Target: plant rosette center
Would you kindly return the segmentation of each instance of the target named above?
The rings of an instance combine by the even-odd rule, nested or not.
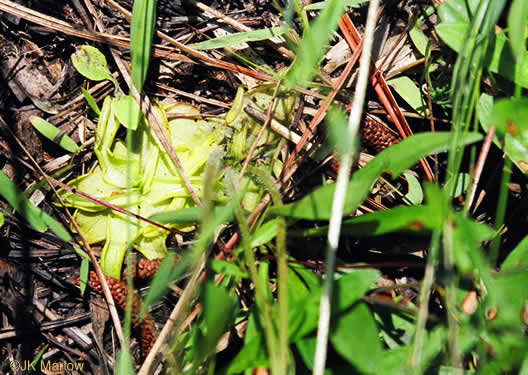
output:
[[[92,197],[146,218],[156,214],[195,206],[178,171],[141,114],[133,121],[123,115],[123,97],[117,98],[107,97],[104,101],[97,126],[94,150],[99,163],[93,171],[68,182],[69,186]],[[205,164],[214,151],[223,156],[225,167],[240,171],[242,163],[253,143],[258,142],[252,160],[259,160],[259,168],[273,168],[276,174],[281,163],[271,163],[279,138],[269,130],[265,130],[262,136],[256,139],[263,126],[242,110],[248,104],[265,111],[272,101],[273,86],[264,85],[247,92],[240,88],[232,108],[224,118],[202,120],[199,110],[187,103],[158,104],[154,107],[163,122],[175,150],[198,196],[202,197],[203,183],[214,183],[217,203],[228,202],[221,175],[214,181],[203,182]],[[60,189],[59,194],[66,206],[75,208],[74,217],[89,244],[104,242],[101,258],[101,267],[106,275],[119,279],[126,250],[131,245],[148,259],[163,258],[167,252],[166,242],[169,231],[117,211],[68,191]],[[243,178],[241,186],[244,191],[242,203],[244,209],[251,210],[256,206],[264,190],[253,176],[247,175]],[[289,122],[296,99],[291,95],[284,95],[276,101],[273,116],[280,121]],[[192,231],[196,226],[177,224],[167,226],[183,231]],[[115,138],[122,124],[129,129],[124,140]],[[130,103],[126,103],[125,108],[131,108]]]

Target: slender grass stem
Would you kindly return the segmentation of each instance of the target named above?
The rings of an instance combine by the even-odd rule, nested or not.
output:
[[[420,291],[419,299],[420,303],[416,326],[416,331],[414,339],[414,344],[412,354],[410,361],[411,373],[420,373],[426,331],[425,326],[429,311],[429,302],[431,290],[434,281],[435,273],[435,269],[438,264],[438,255],[440,246],[441,230],[436,230],[431,241],[431,248],[428,255],[424,278]]]
[[[323,375],[325,370],[331,311],[331,299],[333,292],[333,275],[336,259],[336,254],[339,242],[343,212],[350,172],[353,162],[353,157],[356,150],[351,146],[342,157],[336,183],[336,187],[329,226],[327,249],[326,269],[321,300],[319,321],[313,371],[313,375]],[[348,137],[352,140],[356,140],[358,132],[368,83],[371,53],[379,4],[379,0],[372,0],[369,5],[364,41],[355,95],[348,126]]]

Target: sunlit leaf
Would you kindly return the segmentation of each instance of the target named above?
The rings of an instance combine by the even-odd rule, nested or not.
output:
[[[423,190],[417,178],[413,175],[409,173],[403,173],[406,179],[408,184],[408,193],[404,197],[409,200],[412,204],[417,205],[421,204],[423,200]]]
[[[400,96],[417,112],[423,116],[427,116],[427,108],[424,101],[420,90],[416,84],[407,76],[401,76],[387,81],[388,84],[393,87]]]
[[[83,45],[72,55],[71,59],[74,66],[78,72],[88,79],[96,81],[107,80],[115,81],[107,66],[107,62],[105,56],[96,48],[89,45]]]

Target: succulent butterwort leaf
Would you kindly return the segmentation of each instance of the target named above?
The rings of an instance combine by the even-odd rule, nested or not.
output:
[[[161,213],[195,207],[179,173],[145,121],[138,121],[136,127],[128,121],[128,143],[133,145],[129,150],[116,135],[125,120],[121,112],[121,101],[130,100],[106,97],[99,116],[94,149],[100,164],[92,172],[71,181],[70,186],[102,201],[107,202],[143,217],[151,217]],[[210,119],[206,121],[200,118],[198,110],[185,102],[154,106],[154,110],[160,116],[192,185],[199,196],[203,194],[203,178],[204,166],[214,151],[223,158],[226,134],[236,137],[241,134],[245,137],[240,150],[241,157],[247,154],[248,149],[256,138],[262,125],[243,111],[243,107],[250,104],[264,111],[270,106],[274,85],[264,85],[256,89],[239,93],[238,107],[230,112],[230,121]],[[105,206],[61,189],[59,193],[67,206],[76,208],[75,218],[89,243],[104,242],[101,263],[104,274],[119,279],[124,257],[128,248],[133,246],[148,259],[163,258],[167,252],[165,243],[169,231],[124,214],[112,210]],[[274,118],[285,122],[291,119],[291,112],[297,97],[280,92],[273,113]],[[241,185],[247,190],[243,202],[247,208],[253,207],[263,191],[250,176],[245,176]],[[260,142],[256,156],[263,160],[272,153],[280,138],[272,132],[267,130]],[[189,231],[195,228],[194,222],[171,222],[165,225],[183,231]],[[222,192],[222,180],[218,179],[215,189],[219,202],[228,200]]]
[[[121,96],[113,100],[112,103],[115,114],[122,125],[131,130],[136,130],[143,116],[141,110],[141,109],[135,99],[132,96],[128,95],[126,96]]]

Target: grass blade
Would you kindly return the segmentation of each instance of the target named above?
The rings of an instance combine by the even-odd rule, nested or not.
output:
[[[329,0],[327,6],[320,14],[306,33],[300,46],[299,47],[296,60],[290,72],[287,77],[288,82],[293,85],[303,84],[312,80],[317,72],[317,68],[325,50],[326,45],[330,40],[339,23],[345,9],[343,0]]]
[[[61,147],[67,151],[72,152],[76,152],[79,148],[77,144],[66,134],[60,135],[61,131],[56,127],[52,124],[45,120],[39,117],[35,116],[31,116],[30,121],[33,126],[38,131],[44,136]]]
[[[151,51],[152,40],[154,32],[156,20],[156,0],[135,0],[133,6],[131,26],[131,53],[132,65],[131,78],[138,91],[141,93],[148,69]]]
[[[235,33],[191,45],[193,48],[199,50],[206,50],[229,47],[235,46],[246,42],[250,42],[266,40],[276,36],[282,35],[291,29],[287,26],[281,26],[279,27],[275,27],[252,31]]]
[[[406,169],[412,166],[423,157],[448,150],[451,140],[452,134],[448,132],[434,132],[432,133],[421,133],[408,138],[399,143],[390,147],[378,154],[376,158],[354,174],[348,184],[348,191],[354,193],[346,196],[344,215],[348,214],[354,211],[364,200],[369,194],[371,187],[384,172],[389,172],[394,178],[398,176]],[[336,184],[324,186],[316,190],[299,201],[280,207],[273,208],[272,212],[278,215],[282,215],[299,219],[312,220],[328,220],[331,214],[328,202],[332,200]],[[461,137],[461,145],[471,144],[482,139],[482,135],[475,133],[469,133]]]

